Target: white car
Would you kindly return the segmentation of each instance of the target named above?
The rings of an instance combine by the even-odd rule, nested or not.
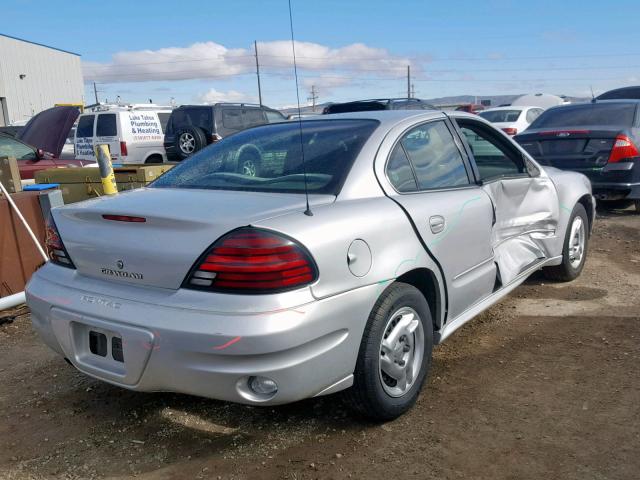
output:
[[[92,111],[84,113],[79,117],[74,140],[75,156],[78,159],[95,160],[94,147],[99,144],[108,144],[113,162],[125,164],[161,163],[167,160],[163,144],[165,127],[171,113],[171,107],[162,107],[145,103],[144,105],[117,106],[98,106]]]
[[[479,113],[481,117],[490,122],[511,136],[515,135],[524,131],[545,109],[533,106],[507,106],[505,107],[498,107],[485,110]]]

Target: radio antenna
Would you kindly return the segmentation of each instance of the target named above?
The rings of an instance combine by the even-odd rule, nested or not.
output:
[[[305,160],[302,127],[302,121],[301,112],[299,91],[297,70],[294,35],[292,13],[291,0],[288,0],[290,23],[291,40],[293,55],[293,60],[295,83],[296,87],[297,105],[299,132],[300,145],[301,151],[304,180],[306,207],[304,214],[308,216],[314,216],[310,208],[309,199],[307,180],[307,176]]]

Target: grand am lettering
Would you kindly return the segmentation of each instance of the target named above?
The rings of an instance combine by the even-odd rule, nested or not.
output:
[[[110,268],[104,267],[100,269],[102,274],[117,277],[124,278],[128,278],[132,279],[141,280],[144,278],[142,273],[122,271],[118,270],[114,270]]]

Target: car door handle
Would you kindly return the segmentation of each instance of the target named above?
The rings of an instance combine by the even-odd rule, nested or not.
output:
[[[442,216],[438,215],[434,215],[429,218],[429,223],[431,231],[435,234],[440,233],[445,229],[445,223],[446,225],[445,218]]]

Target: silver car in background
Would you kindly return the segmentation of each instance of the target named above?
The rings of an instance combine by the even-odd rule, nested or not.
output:
[[[595,206],[587,178],[579,174],[541,167],[503,133],[475,115],[434,111],[384,111],[334,115],[251,128],[206,148],[143,189],[54,209],[48,225],[47,245],[52,259],[29,281],[27,295],[34,326],[45,342],[82,372],[121,387],[143,391],[173,391],[247,404],[276,405],[345,390],[348,403],[367,416],[386,420],[404,413],[415,401],[430,368],[432,348],[541,268],[552,279],[567,281],[579,276],[585,261]],[[257,168],[250,174],[240,167],[250,158]]]

